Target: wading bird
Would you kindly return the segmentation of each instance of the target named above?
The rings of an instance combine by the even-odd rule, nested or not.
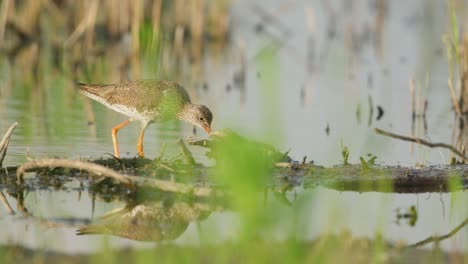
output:
[[[78,83],[80,92],[112,109],[129,117],[129,119],[120,124],[116,125],[112,130],[112,137],[114,148],[114,155],[119,158],[119,150],[117,140],[117,132],[132,121],[139,121],[142,125],[137,147],[138,153],[140,157],[144,157],[143,144],[144,131],[149,124],[155,122],[160,122],[173,119],[177,119],[185,121],[201,128],[211,135],[211,124],[213,117],[212,113],[206,106],[191,103],[190,97],[185,89],[177,83],[172,81],[146,80],[135,81],[104,85]]]

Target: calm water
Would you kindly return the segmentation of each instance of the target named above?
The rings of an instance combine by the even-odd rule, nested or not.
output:
[[[296,237],[301,240],[310,241],[327,232],[337,233],[350,232],[353,236],[373,239],[377,231],[381,232],[387,242],[412,244],[420,241],[434,234],[443,235],[449,232],[464,221],[468,212],[462,205],[468,197],[466,192],[460,192],[448,195],[441,194],[400,195],[373,193],[361,194],[353,192],[338,192],[322,188],[311,190],[297,190],[295,202],[292,194],[288,198],[295,203],[290,207],[272,197],[268,199],[267,206],[291,217],[277,223],[274,234],[264,234],[279,240],[287,239],[292,227],[298,223]],[[108,240],[111,245],[120,248],[129,246],[140,248],[154,246],[154,242],[140,242],[111,236],[75,235],[77,228],[87,224],[79,219],[94,219],[111,211],[126,206],[123,202],[107,203],[99,199],[95,201],[95,210],[90,206],[92,199],[87,192],[80,194],[74,191],[40,191],[29,193],[25,200],[25,206],[35,218],[24,218],[20,216],[7,216],[3,210],[0,216],[0,224],[10,227],[2,231],[1,243],[19,244],[34,248],[45,248],[67,252],[95,252],[102,248],[102,240]],[[237,238],[240,230],[240,218],[232,211],[219,210],[211,212],[207,218],[189,222],[187,228],[171,242],[179,245],[194,246],[207,242],[205,234],[212,234],[207,243],[227,242]],[[441,247],[446,250],[465,250],[468,242],[465,228],[450,239],[442,242]],[[418,213],[417,221],[412,226],[407,218],[398,220],[398,210],[402,213],[407,212],[411,206],[415,206]],[[9,198],[12,207],[16,209],[16,199]],[[433,248],[432,243],[424,248]],[[65,219],[76,219],[73,223]]]
[[[372,152],[381,164],[413,166],[417,162],[432,164],[446,164],[451,157],[447,151],[414,146],[374,134],[372,128],[377,127],[403,134],[411,135],[411,103],[409,84],[411,78],[429,103],[427,114],[427,135],[420,129],[418,135],[436,142],[452,142],[453,113],[447,88],[448,68],[442,36],[448,32],[449,22],[446,1],[389,1],[380,30],[374,30],[378,18],[372,1],[288,1],[265,1],[235,1],[231,8],[232,22],[231,44],[222,56],[207,56],[202,64],[200,72],[188,70],[183,79],[194,100],[209,106],[214,114],[214,129],[231,128],[245,135],[274,144],[283,150],[291,149],[290,155],[298,160],[306,155],[320,165],[332,165],[341,163],[341,142],[350,148],[350,162],[359,162],[359,157]],[[126,118],[93,102],[96,124],[89,127],[85,106],[87,100],[62,83],[54,82],[45,94],[38,95],[27,92],[35,87],[4,86],[12,69],[2,57],[0,91],[0,131],[5,131],[14,120],[20,123],[11,141],[5,165],[21,164],[28,157],[100,157],[112,152],[111,128]],[[468,199],[466,191],[453,194],[425,194],[413,195],[340,192],[319,188],[315,190],[298,190],[300,201],[294,206],[302,208],[301,218],[314,220],[309,230],[300,233],[305,240],[313,239],[325,230],[337,232],[348,230],[354,235],[372,237],[380,229],[388,241],[413,243],[434,234],[444,234],[468,217],[467,211],[453,207],[454,195],[463,205]],[[0,243],[17,243],[38,248],[44,247],[69,252],[95,251],[102,241],[100,236],[75,236],[75,228],[45,228],[35,221],[7,216],[5,210],[0,210],[0,225],[13,227],[0,236]],[[86,218],[96,217],[124,204],[97,202],[92,214],[89,195],[83,194],[78,201],[76,192],[41,192],[28,193],[26,201],[32,212],[47,218],[72,216]],[[150,125],[145,136],[145,154],[151,158],[157,156],[164,141],[170,153],[177,153],[175,138],[192,135],[192,127],[182,124]],[[215,226],[222,241],[235,237],[238,222],[234,213],[222,211],[213,213],[200,223],[202,229]],[[132,124],[119,132],[120,148],[124,156],[135,156],[139,125]],[[240,68],[241,46],[245,46],[246,71],[245,82],[245,103],[233,79]],[[416,206],[419,216],[415,226],[411,227],[403,220],[396,224],[396,209],[406,210],[412,205]],[[447,250],[468,249],[467,228],[441,245]],[[174,243],[197,244],[200,236],[196,223],[190,223],[187,229]],[[273,85],[265,87],[260,84],[268,76],[261,62],[266,53],[274,56],[266,61],[276,66]],[[262,23],[255,4],[278,16],[275,23]],[[113,238],[110,243],[118,247],[129,246],[145,247],[152,244]],[[369,95],[374,105],[384,108],[384,116],[377,122],[375,110],[369,126]],[[313,31],[306,25],[313,13]],[[281,210],[294,210],[271,202]],[[265,102],[265,94],[276,96]],[[279,225],[278,240],[284,235]],[[199,150],[195,150],[199,159],[204,159]],[[155,73],[145,73],[145,77],[155,77]],[[205,82],[208,89],[201,88]],[[110,83],[118,80],[109,78]]]

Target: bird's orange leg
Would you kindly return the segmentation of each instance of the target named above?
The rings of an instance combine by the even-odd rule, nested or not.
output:
[[[130,120],[127,120],[112,128],[112,137],[114,148],[114,154],[118,159],[119,155],[119,150],[117,140],[117,132],[122,128],[130,123]]]
[[[137,147],[138,153],[141,158],[144,158],[143,145],[144,132],[146,127],[147,126],[143,126],[140,135],[137,145]]]

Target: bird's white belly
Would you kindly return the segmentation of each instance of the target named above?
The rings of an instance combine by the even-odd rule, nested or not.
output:
[[[129,107],[125,105],[119,104],[110,104],[102,98],[93,94],[89,93],[85,91],[82,91],[82,93],[94,100],[95,100],[101,103],[111,109],[115,111],[130,117],[132,120],[139,121],[142,123],[147,125],[147,124],[156,119],[157,119],[157,115],[155,111],[150,111],[146,110],[142,112],[137,111],[137,109],[133,107]]]

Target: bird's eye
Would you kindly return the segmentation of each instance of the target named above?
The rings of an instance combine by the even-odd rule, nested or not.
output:
[[[199,118],[200,121],[204,121],[204,118],[202,117]]]

